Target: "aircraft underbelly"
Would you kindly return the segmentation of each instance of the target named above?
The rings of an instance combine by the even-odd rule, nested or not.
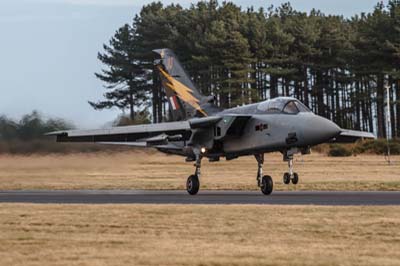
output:
[[[232,142],[228,142],[224,145],[224,149],[225,153],[238,153],[249,152],[253,151],[255,152],[266,151],[264,152],[278,150],[285,144],[280,141],[274,141],[272,140],[268,143],[261,145],[254,145],[253,143],[246,140],[238,140],[240,141]],[[262,141],[259,142],[262,143]]]

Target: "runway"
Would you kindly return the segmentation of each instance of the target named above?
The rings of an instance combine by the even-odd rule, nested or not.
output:
[[[153,191],[131,190],[84,190],[66,191],[56,190],[50,191],[39,190],[35,191],[0,191],[0,203],[44,203],[48,204],[52,203],[63,204],[211,204],[251,204],[274,205],[313,205],[336,206],[373,206],[400,205],[400,192],[302,192],[275,192],[269,196],[264,196],[258,191],[202,191],[196,196],[190,196],[184,191]]]

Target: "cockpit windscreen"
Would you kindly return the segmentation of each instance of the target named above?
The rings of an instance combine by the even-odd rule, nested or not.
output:
[[[273,114],[274,113],[296,114],[302,112],[312,112],[306,106],[299,101],[295,99],[289,98],[277,98],[275,99],[269,100],[261,103],[258,105],[257,110],[261,113]]]

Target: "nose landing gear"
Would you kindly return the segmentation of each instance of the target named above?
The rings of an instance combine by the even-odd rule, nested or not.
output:
[[[293,156],[289,156],[285,159],[288,161],[289,172],[285,173],[283,177],[283,183],[287,185],[289,185],[291,181],[294,185],[298,184],[299,180],[299,175],[293,171]]]

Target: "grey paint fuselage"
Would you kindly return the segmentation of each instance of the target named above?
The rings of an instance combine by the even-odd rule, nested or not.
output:
[[[340,133],[340,128],[332,122],[324,118],[317,116],[312,113],[300,113],[296,114],[275,114],[253,115],[244,130],[244,134],[239,138],[229,138],[224,141],[224,151],[227,153],[258,153],[263,151],[267,152],[280,151],[294,147],[302,148],[319,144],[327,141]],[[289,134],[294,134],[298,140],[294,143],[288,144],[286,140]],[[269,127],[261,131],[256,131],[255,127],[260,124],[265,124]]]
[[[202,145],[210,151],[203,155],[207,157],[226,156],[240,156],[257,154],[278,151],[283,152],[293,148],[306,148],[326,142],[340,134],[342,130],[333,122],[320,116],[316,115],[310,111],[294,113],[286,113],[282,112],[268,113],[266,111],[260,110],[259,106],[271,101],[267,101],[259,103],[225,110],[221,112],[214,114],[213,117],[221,118],[220,124],[229,123],[231,117],[235,118],[239,116],[249,117],[245,124],[241,134],[232,136],[227,135],[219,140],[222,146],[220,152],[213,149],[214,142]],[[298,102],[298,99],[282,97],[277,99],[288,102],[294,101]],[[209,136],[203,130],[201,135],[213,140],[213,135]],[[164,147],[161,151],[170,153],[169,147]],[[287,142],[290,135],[295,139],[291,142]],[[178,146],[184,146],[187,144],[181,141]],[[260,129],[256,130],[259,125],[266,126]],[[184,153],[180,155],[189,155]]]

